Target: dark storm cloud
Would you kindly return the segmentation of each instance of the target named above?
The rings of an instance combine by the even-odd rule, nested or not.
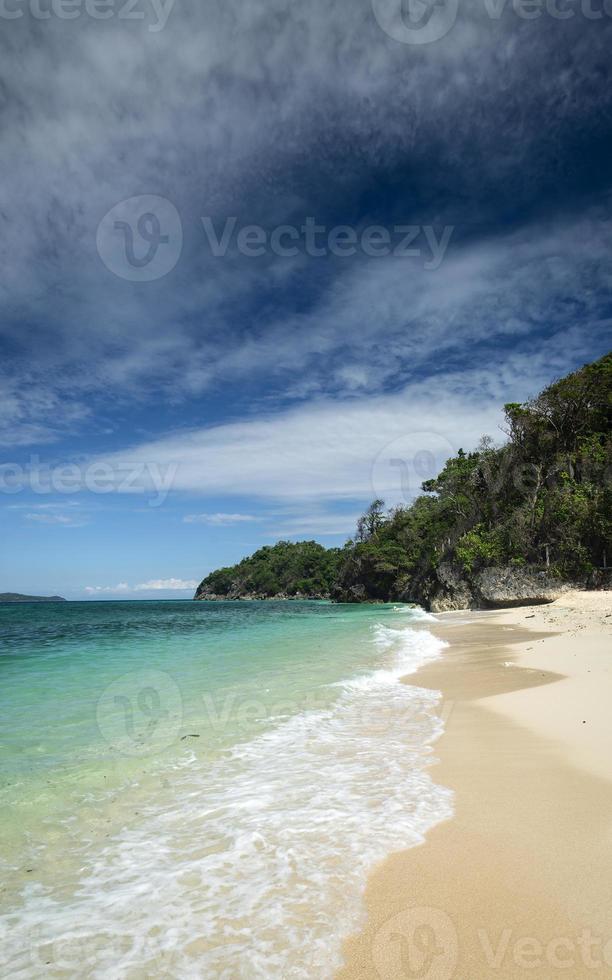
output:
[[[500,348],[567,331],[568,358],[602,345],[610,313],[610,16],[590,21],[577,4],[573,18],[523,20],[508,5],[499,19],[489,16],[483,2],[463,4],[448,35],[426,46],[400,44],[384,35],[366,0],[312,3],[250,2],[189,3],[177,0],[164,26],[149,4],[144,20],[38,19],[29,14],[2,23],[3,186],[0,192],[3,362],[0,368],[0,409],[7,442],[43,441],[83,425],[96,401],[194,398],[214,385],[258,376],[295,397],[380,390],[404,383],[415,369],[437,361],[459,369],[462,351],[471,355],[495,341]],[[200,219],[208,214],[220,228],[228,215],[270,229],[282,223],[300,225],[309,214],[323,224],[454,226],[451,244],[440,268],[428,273],[416,262],[336,257],[210,256]],[[182,220],[184,242],[176,267],[155,282],[128,282],[111,274],[96,251],[96,231],[103,216],[118,202],[145,193],[172,200]]]

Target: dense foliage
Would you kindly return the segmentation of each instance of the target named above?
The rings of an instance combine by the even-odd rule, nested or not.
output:
[[[612,561],[611,531],[612,497],[612,445],[610,423],[612,392],[612,354],[556,382],[527,404],[510,403],[505,406],[507,443],[496,449],[486,437],[474,453],[460,452],[447,461],[439,476],[422,484],[426,495],[417,498],[411,506],[385,513],[383,501],[375,501],[358,526],[358,534],[347,552],[336,588],[337,597],[394,598],[428,576],[442,560],[457,563],[467,575],[490,564],[549,565],[551,572],[565,578],[585,578],[606,560]]]
[[[285,541],[262,549],[236,566],[214,572],[199,587],[221,595],[254,592],[264,595],[329,594],[340,600],[387,599],[423,594],[423,585],[442,561],[454,563],[467,576],[489,565],[548,566],[552,574],[568,579],[585,579],[607,560],[612,564],[612,440],[610,434],[612,390],[612,354],[551,385],[536,398],[524,404],[512,403],[505,405],[507,443],[497,448],[485,437],[475,451],[449,458],[439,476],[422,484],[424,493],[409,506],[386,511],[382,500],[374,501],[358,523],[356,536],[342,549],[327,550],[313,541],[294,544]]]
[[[296,542],[281,541],[273,546],[265,546],[235,566],[220,569],[207,576],[199,586],[198,594],[213,594],[220,596],[260,595],[266,597],[280,594],[290,596],[302,595],[307,596],[315,595],[328,596],[337,577],[341,553],[341,549],[326,549],[315,541]]]

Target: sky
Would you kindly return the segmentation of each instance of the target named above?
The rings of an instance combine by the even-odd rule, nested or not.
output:
[[[406,504],[457,448],[474,449],[483,433],[503,442],[503,403],[529,398],[554,379],[609,350],[612,318],[612,88],[610,84],[611,0],[308,0],[136,0],[3,0],[0,4],[2,175],[0,182],[0,590],[80,599],[189,598],[202,576],[280,538],[342,544],[370,499]]]

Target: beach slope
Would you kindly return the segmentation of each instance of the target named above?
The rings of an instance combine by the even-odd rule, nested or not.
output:
[[[454,789],[455,817],[433,829],[422,846],[393,855],[373,872],[366,892],[367,918],[362,933],[348,939],[338,980],[400,980],[414,976],[430,980],[512,978],[610,977],[612,968],[612,740],[609,719],[612,700],[612,592],[573,592],[546,606],[440,616],[433,631],[450,643],[445,658],[406,680],[410,683],[442,690],[447,729],[435,749],[441,761],[431,772],[436,781]]]

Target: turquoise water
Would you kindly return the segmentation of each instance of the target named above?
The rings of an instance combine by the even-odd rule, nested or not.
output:
[[[175,601],[0,605],[0,783],[2,798],[3,917],[5,966],[11,976],[222,977],[325,977],[338,963],[341,939],[359,921],[361,890],[369,868],[388,852],[418,842],[427,828],[450,813],[450,793],[433,783],[427,771],[432,743],[441,731],[436,693],[400,684],[399,677],[440,654],[442,644],[429,633],[425,614],[405,606],[343,606],[317,602],[192,603]]]

